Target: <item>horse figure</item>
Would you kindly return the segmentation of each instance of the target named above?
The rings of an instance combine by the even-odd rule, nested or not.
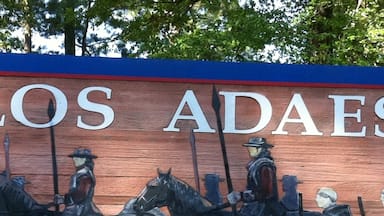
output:
[[[167,173],[162,173],[158,168],[158,177],[155,178],[149,181],[146,186],[138,197],[134,207],[137,211],[144,212],[157,207],[167,206],[168,209],[171,216],[218,216],[231,215],[231,212],[219,209],[219,206],[215,206],[189,185],[181,180],[171,175],[171,169],[169,169]]]
[[[117,215],[120,216],[137,216],[135,215],[142,216],[167,216],[158,208],[154,208],[144,212],[138,212],[135,208],[135,204],[137,200],[138,199],[134,198],[130,200],[124,205],[124,206],[123,210]]]
[[[15,177],[8,179],[4,173],[0,173],[0,216],[57,216],[61,215],[61,211],[57,213],[48,209],[53,206],[55,205],[52,203],[46,205],[40,204],[29,194],[24,190],[25,178],[21,176]],[[133,208],[136,198],[134,198],[127,202],[122,211],[117,216],[164,216],[166,215],[157,208],[152,209],[146,212],[138,212]]]
[[[49,205],[44,205],[40,204],[29,195],[24,189],[25,180],[24,177],[15,177],[11,180],[7,179],[3,171],[0,175],[0,215],[3,216],[45,216],[52,215],[52,212],[48,212]]]

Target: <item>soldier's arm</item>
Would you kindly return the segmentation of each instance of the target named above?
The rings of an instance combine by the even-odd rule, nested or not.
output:
[[[273,169],[267,166],[263,166],[260,171],[261,187],[261,194],[262,198],[267,199],[273,197],[274,193],[273,184],[274,173]]]

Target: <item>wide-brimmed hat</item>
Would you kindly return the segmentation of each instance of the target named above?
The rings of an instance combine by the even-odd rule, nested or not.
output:
[[[248,147],[256,147],[271,148],[275,146],[272,145],[267,143],[265,138],[259,137],[253,137],[249,139],[248,143],[243,144],[243,146]]]
[[[87,158],[93,159],[97,158],[97,156],[92,154],[91,150],[86,148],[79,148],[75,149],[73,153],[69,155],[68,156],[68,157],[72,157]]]

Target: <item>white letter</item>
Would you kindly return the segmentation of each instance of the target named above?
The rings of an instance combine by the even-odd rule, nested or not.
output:
[[[376,102],[375,107],[375,113],[380,119],[384,119],[384,98],[381,98]],[[375,135],[380,137],[384,137],[384,132],[381,131],[378,124],[375,124]]]
[[[294,94],[293,97],[290,102],[278,127],[275,131],[272,131],[272,134],[288,134],[288,132],[283,130],[284,125],[288,122],[291,123],[302,123],[307,131],[300,134],[305,135],[322,135],[323,133],[319,131],[318,130],[315,125],[307,108],[300,94]],[[294,107],[295,107],[299,117],[298,119],[293,119],[289,118],[289,115]]]
[[[5,114],[3,114],[1,115],[0,126],[4,126],[5,122]]]
[[[264,128],[269,122],[272,116],[272,107],[270,101],[266,97],[262,95],[257,93],[237,92],[220,92],[225,98],[225,126],[223,132],[227,133],[231,133],[246,134],[257,132]],[[260,106],[260,119],[258,123],[253,128],[240,130],[241,129],[236,129],[236,97],[247,97],[252,99],[256,101]]]
[[[64,118],[67,111],[67,101],[66,97],[62,91],[55,87],[49,85],[43,84],[34,84],[28,85],[23,87],[17,91],[16,91],[11,100],[11,111],[14,118],[18,121],[26,126],[37,128],[46,128],[57,124]],[[33,89],[44,89],[50,91],[53,95],[55,99],[56,103],[56,112],[53,118],[50,122],[43,124],[36,124],[29,121],[25,116],[23,110],[23,100],[26,93]],[[48,101],[47,104],[48,106]]]
[[[5,125],[5,114],[2,114],[1,116],[0,125],[1,127]]]
[[[94,126],[83,123],[82,118],[80,115],[77,118],[77,126],[80,128],[91,130],[96,130],[103,129],[107,127],[113,122],[114,118],[114,112],[112,108],[106,105],[90,102],[87,97],[90,92],[95,91],[101,91],[105,93],[108,100],[112,99],[111,98],[111,89],[104,87],[89,87],[84,89],[79,93],[78,98],[78,102],[79,106],[85,110],[102,114],[104,118],[104,122],[99,125]]]
[[[209,132],[213,133],[216,131],[210,127],[198,102],[192,90],[187,90],[180,103],[178,107],[176,112],[173,117],[167,128],[163,128],[163,131],[170,131],[177,132],[181,130],[179,128],[175,128],[176,121],[179,120],[195,120],[197,124],[198,128],[193,130],[195,131],[193,132]],[[186,104],[188,105],[192,115],[182,115],[181,113],[183,109],[183,108]]]
[[[362,122],[361,121],[361,109],[357,109],[357,113],[345,113],[345,101],[348,100],[359,100],[361,105],[364,105],[365,101],[365,97],[363,96],[347,96],[333,95],[329,95],[328,98],[333,98],[334,100],[334,132],[330,135],[333,136],[343,136],[360,137],[364,137],[365,135],[366,130],[366,126],[363,126],[361,131],[359,132],[346,132],[345,129],[345,118],[356,118],[358,123]]]

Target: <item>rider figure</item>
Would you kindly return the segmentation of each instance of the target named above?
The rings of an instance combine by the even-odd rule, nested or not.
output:
[[[248,148],[249,155],[252,159],[248,164],[247,169],[248,173],[247,178],[247,190],[243,192],[233,192],[227,195],[228,201],[232,204],[236,204],[239,200],[243,201],[243,205],[240,211],[240,215],[244,215],[267,216],[271,215],[275,216],[279,215],[283,215],[284,211],[278,201],[277,181],[276,174],[276,169],[273,158],[271,156],[269,149],[273,147],[273,145],[267,143],[265,138],[257,137],[251,137],[248,143],[242,145]]]
[[[70,187],[68,193],[64,195],[64,200],[65,208],[62,216],[101,216],[102,214],[93,201],[94,190],[96,182],[95,177],[93,172],[94,164],[93,160],[98,156],[92,155],[91,150],[84,148],[78,148],[68,157],[72,157],[74,164],[76,168],[76,172],[72,175],[70,183]]]

